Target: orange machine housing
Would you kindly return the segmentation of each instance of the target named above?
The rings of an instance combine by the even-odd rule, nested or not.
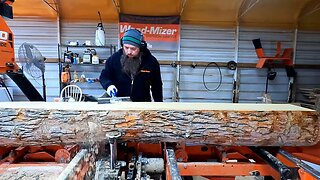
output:
[[[15,61],[14,48],[14,37],[12,32],[5,21],[1,15],[0,17],[0,52],[1,56],[0,63],[0,73],[15,72],[16,72],[20,69],[18,65],[17,65]],[[4,6],[9,6],[13,3],[10,1],[6,1],[5,3],[4,1]]]

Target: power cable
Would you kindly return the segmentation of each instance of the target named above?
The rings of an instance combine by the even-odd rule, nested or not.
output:
[[[222,74],[221,70],[219,66],[216,62],[211,62],[207,64],[203,72],[203,84],[206,90],[211,91],[215,91],[219,89],[222,83]],[[207,70],[210,65],[211,65],[213,64],[218,68],[219,74],[219,82],[217,86],[218,87],[216,87],[213,89],[208,88],[205,81],[205,75]]]

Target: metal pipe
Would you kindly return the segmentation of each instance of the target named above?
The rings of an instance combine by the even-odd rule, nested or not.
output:
[[[52,3],[47,2],[47,0],[43,0],[44,4],[45,3],[52,9],[56,12],[58,13],[58,11],[57,7],[53,7],[51,4]],[[56,6],[56,3],[54,3],[55,5]]]
[[[116,2],[116,0],[112,0],[113,4],[116,9],[119,15],[120,11],[120,3]]]
[[[299,159],[295,157],[291,154],[281,149],[278,150],[279,154],[280,154],[294,163],[299,167],[303,169],[307,172],[309,173],[317,179],[320,179],[320,172],[316,170]]]
[[[177,163],[175,156],[174,150],[171,148],[167,148],[166,151],[167,165],[169,169],[170,173],[170,177],[174,177],[175,180],[182,180],[182,178],[181,178]]]
[[[114,170],[116,166],[117,156],[117,137],[118,139],[121,135],[121,133],[116,131],[117,132],[110,132],[106,133],[106,137],[109,142],[110,152],[110,169]]]
[[[181,0],[183,1],[182,4],[181,11],[180,12],[180,16],[181,16],[184,10],[187,0]]]
[[[110,147],[110,167],[112,170],[115,169],[117,158],[117,144],[116,139],[112,138],[110,140],[110,145],[109,143]]]
[[[174,62],[175,67],[174,65],[173,67],[175,68],[174,75],[175,79],[173,83],[173,95],[172,100],[173,102],[177,102],[180,101],[179,93],[180,89],[180,73],[181,67],[180,63],[181,57],[181,34],[179,37],[178,43],[177,58],[177,62],[179,63]],[[181,26],[179,26],[179,32],[181,32]],[[181,22],[181,17],[180,19],[180,24]]]
[[[239,22],[239,19],[243,16],[258,3],[261,0],[244,0],[241,5],[239,11],[237,19]]]
[[[262,148],[254,147],[249,148],[254,152],[256,153],[264,160],[269,164],[276,170],[280,173],[281,179],[296,179],[296,178],[298,175],[297,171],[295,171],[292,169],[283,164],[283,163],[270,153],[264,149]]]
[[[233,75],[233,89],[232,94],[233,92],[232,101],[234,103],[238,103],[239,99],[239,80],[240,74],[238,68],[236,68]],[[235,55],[234,59],[235,63],[238,63],[239,44],[239,38],[240,28],[239,23],[237,20],[237,24],[235,32]]]
[[[295,102],[296,98],[295,96],[296,92],[295,79],[295,77],[289,77],[288,92],[289,92],[288,94],[288,98],[287,102],[290,103]],[[292,62],[294,66],[296,63],[296,56],[297,48],[298,32],[298,28],[296,27],[294,32],[293,43],[293,53]]]

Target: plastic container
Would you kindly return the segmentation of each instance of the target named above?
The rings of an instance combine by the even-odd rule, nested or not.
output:
[[[98,23],[95,36],[95,45],[98,46],[104,46],[105,44],[105,33],[103,29],[102,23]]]

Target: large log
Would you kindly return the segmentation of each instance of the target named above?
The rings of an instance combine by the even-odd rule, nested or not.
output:
[[[221,103],[139,103],[127,102],[111,104],[99,104],[91,102],[70,103],[56,102],[14,102],[12,103],[0,103],[0,146],[15,146],[61,144],[89,143],[99,141],[105,141],[107,135],[120,133],[119,141],[158,142],[178,142],[225,145],[258,146],[310,146],[315,144],[320,140],[319,130],[320,124],[316,111],[288,104],[243,104]]]

